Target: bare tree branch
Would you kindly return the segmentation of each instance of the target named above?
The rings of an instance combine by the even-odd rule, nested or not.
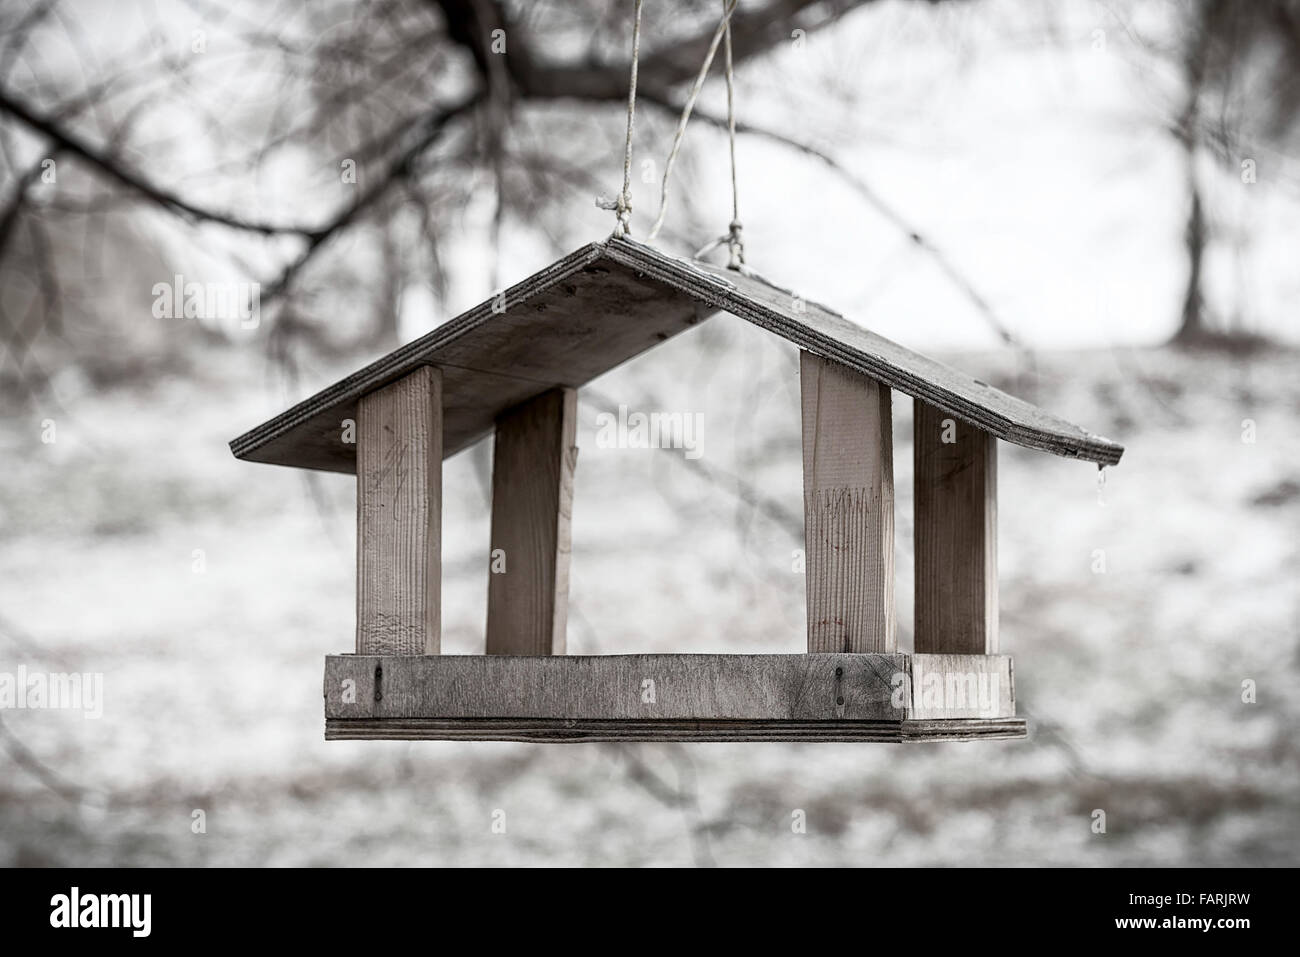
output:
[[[953,283],[972,304],[1005,344],[1023,347],[970,279],[956,267],[945,253],[867,183],[824,151],[771,129],[737,120],[736,132],[766,139],[797,150],[823,163],[855,191],[887,221],[905,235],[907,239],[930,258],[949,281]],[[646,93],[640,98],[675,115],[681,112],[681,104],[655,93]],[[700,109],[697,105],[692,114],[716,128],[727,129],[727,119]]]
[[[521,97],[536,99],[577,99],[591,101],[624,101],[628,95],[629,64],[561,63],[546,60],[534,52],[526,26],[510,23],[501,5],[477,0],[429,0],[445,14],[450,38],[469,51],[481,76],[488,77],[494,55],[490,48],[492,30],[506,30],[509,54],[504,60]],[[736,63],[765,52],[790,37],[791,28],[798,27],[810,32],[834,22],[850,10],[873,0],[772,0],[765,7],[736,12],[731,21],[733,56]],[[713,37],[714,23],[688,39],[667,41],[641,55],[639,70],[640,86],[664,91],[693,78]],[[811,8],[815,15],[800,17]]]
[[[267,235],[297,234],[310,239],[319,231],[299,225],[278,224],[243,218],[199,206],[148,180],[143,175],[129,169],[117,159],[84,142],[72,132],[64,130],[58,122],[34,112],[5,90],[0,90],[0,109],[21,121],[31,129],[49,140],[62,151],[79,157],[88,162],[111,179],[162,207],[187,219],[208,221],[241,230]]]
[[[281,294],[290,284],[325,242],[352,224],[361,214],[387,193],[393,184],[410,176],[417,161],[439,138],[452,121],[476,108],[486,95],[478,90],[452,106],[440,109],[425,121],[419,133],[387,171],[382,175],[350,206],[329,223],[309,234],[307,246],[262,295],[262,301],[267,302]]]

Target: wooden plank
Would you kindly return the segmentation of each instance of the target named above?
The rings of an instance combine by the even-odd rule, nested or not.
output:
[[[576,457],[576,390],[555,388],[504,414],[497,422],[493,464],[491,542],[494,567],[489,576],[486,646],[487,654],[564,654],[567,619],[573,480]]]
[[[1025,721],[1015,717],[1012,660],[1007,656],[836,654],[764,655],[649,654],[610,656],[331,656],[326,659],[324,686],[327,739],[575,741],[867,741],[952,740],[1025,736]],[[997,693],[980,700],[978,679],[983,674]]]
[[[775,655],[646,654],[581,656],[413,656],[392,658],[352,655],[327,657],[324,687],[327,718],[542,718],[598,720],[685,719],[904,720],[909,712],[907,656],[807,654]]]
[[[635,742],[712,742],[891,743],[1026,739],[1028,726],[1024,718],[996,719],[819,722],[780,720],[701,721],[687,720],[647,721],[601,721],[554,719],[326,719],[325,740],[415,740],[504,741],[538,743]]]
[[[996,654],[998,647],[996,440],[986,432],[954,418],[924,402],[916,402],[914,424],[914,488],[915,650],[920,653]]]
[[[353,418],[358,398],[424,364],[443,366],[447,376],[444,400],[448,408],[444,452],[450,456],[488,432],[501,411],[557,385],[576,387],[695,324],[721,308],[815,354],[831,359],[1001,438],[1019,445],[1104,464],[1117,464],[1124,448],[964,374],[876,335],[824,307],[755,276],[676,259],[635,241],[621,239],[587,245],[506,291],[300,403],[231,442],[235,456],[252,461],[347,472],[355,470],[355,448],[338,439],[342,419]]]
[[[806,352],[801,353],[801,376],[808,652],[890,653],[896,649],[894,601],[894,507],[891,399],[890,390],[850,369]]]
[[[753,274],[738,272],[701,262],[677,260],[641,243],[625,238],[606,242],[606,256],[718,310],[725,311],[765,329],[806,350],[838,362],[907,395],[928,402],[1007,441],[1030,448],[1107,465],[1118,464],[1124,446],[1093,433],[943,363],[910,350],[851,321],[831,309]]]
[[[627,360],[696,325],[714,313],[691,296],[670,291],[604,259],[603,244],[590,244],[520,283],[309,398],[234,440],[230,446],[237,457],[252,461],[351,473],[355,467],[355,448],[338,440],[342,420],[355,417],[356,399],[425,363],[444,369],[444,456],[455,454],[491,432],[496,418],[512,407],[557,386],[578,387]]]
[[[568,656],[537,655],[413,655],[409,656],[339,655],[326,657],[324,688],[326,717],[345,719],[430,718],[610,720],[716,720],[901,721],[910,719],[999,718],[1015,716],[1012,663],[1009,656],[866,654],[660,654]],[[992,688],[981,698],[979,675],[996,678],[996,702]],[[931,675],[940,679],[937,698]],[[920,682],[912,680],[919,662]],[[916,696],[928,690],[931,696],[924,700]]]
[[[423,366],[398,381],[360,399],[357,424],[357,652],[386,655],[438,654],[440,647],[441,503],[442,437],[440,371]]]

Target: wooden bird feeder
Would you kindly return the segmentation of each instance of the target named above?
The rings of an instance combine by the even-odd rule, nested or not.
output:
[[[291,408],[230,443],[240,460],[356,474],[358,530],[356,653],[325,658],[326,739],[818,741],[894,741],[1024,737],[1027,725],[1015,714],[1012,659],[999,653],[996,565],[996,439],[1103,465],[1117,464],[1122,447],[873,333],[751,275],[673,258],[625,238],[585,246],[506,291]],[[801,358],[807,617],[806,654],[567,656],[565,640],[578,387],[719,312],[729,312],[799,346]],[[441,461],[495,432],[491,545],[506,552],[508,573],[490,575],[484,655],[440,655]],[[915,399],[915,654],[898,653],[895,632],[891,389]]]

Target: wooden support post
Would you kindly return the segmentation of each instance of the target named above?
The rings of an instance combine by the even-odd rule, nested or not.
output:
[[[801,351],[801,376],[808,652],[893,653],[896,649],[894,598],[894,504],[891,403],[891,389],[840,364]]]
[[[919,400],[915,401],[915,508],[915,653],[996,654],[998,647],[998,622],[996,500],[996,438]]]
[[[493,467],[491,532],[492,566],[489,578],[486,647],[487,654],[538,655],[564,655],[567,618],[573,479],[576,462],[576,389],[555,388],[506,412],[497,420]]]
[[[426,366],[359,399],[356,460],[358,517],[357,653],[376,655],[439,654],[440,645],[442,411],[440,370]]]

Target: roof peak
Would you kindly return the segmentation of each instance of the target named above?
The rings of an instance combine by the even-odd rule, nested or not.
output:
[[[673,257],[634,239],[612,238],[583,246],[517,284],[319,392],[231,442],[233,454],[246,460],[343,472],[355,472],[355,446],[342,441],[343,419],[354,418],[358,398],[426,364],[444,368],[444,452],[450,456],[489,432],[498,414],[557,385],[575,388],[720,311],[729,312],[812,353],[837,362],[1015,444],[1107,465],[1117,464],[1124,448],[950,367],[858,326],[836,311],[757,276]]]

